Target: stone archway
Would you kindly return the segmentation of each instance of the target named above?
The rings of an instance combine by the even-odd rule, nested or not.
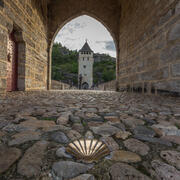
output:
[[[119,34],[119,27],[120,11],[120,7],[118,1],[114,0],[101,0],[97,2],[96,1],[96,5],[92,2],[94,1],[86,0],[81,0],[77,3],[72,0],[64,0],[60,1],[54,1],[49,3],[49,9],[48,36],[48,62],[47,83],[47,89],[50,89],[51,85],[51,60],[52,46],[55,38],[60,29],[68,22],[77,17],[83,15],[87,15],[95,19],[104,25],[106,28],[110,33],[115,43],[117,55],[116,68],[116,75],[117,81],[118,83],[119,65],[119,40],[118,42]]]
[[[103,25],[107,30],[110,34],[113,39],[114,45],[115,43],[116,53],[116,59],[117,57],[116,66],[116,78],[118,78],[118,68],[119,66],[117,65],[118,61],[119,54],[118,53],[118,40],[115,35],[111,30],[111,29],[108,28],[106,24],[93,15],[88,14],[90,13],[86,13],[82,12],[84,13],[79,14],[68,19],[64,22],[58,28],[55,32],[53,36],[51,41],[49,43],[49,50],[48,55],[49,53],[48,60],[48,67],[47,84],[47,89],[50,89],[51,85],[51,72],[52,56],[51,58],[52,53],[52,49],[55,38],[60,30],[64,27],[64,25],[71,21],[72,20],[80,16],[86,15],[95,19]]]
[[[89,89],[89,84],[87,82],[83,82],[85,83],[82,83],[82,89],[86,89],[85,90]]]

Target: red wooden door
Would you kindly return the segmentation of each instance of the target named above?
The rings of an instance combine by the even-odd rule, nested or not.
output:
[[[7,50],[8,55],[7,70],[7,86],[6,90],[9,91],[13,91],[17,90],[17,66],[18,68],[17,59],[17,43],[15,41],[14,34],[13,32],[9,35],[8,42],[8,46]]]

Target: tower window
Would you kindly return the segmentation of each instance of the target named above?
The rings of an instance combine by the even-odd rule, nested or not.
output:
[[[82,66],[85,68],[86,68],[86,65]]]
[[[89,60],[89,57],[87,57],[87,60]]]

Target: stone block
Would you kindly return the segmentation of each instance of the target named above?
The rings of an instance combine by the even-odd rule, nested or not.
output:
[[[174,25],[176,26],[172,27],[172,29],[170,30],[169,37],[168,39],[171,40],[175,40],[180,39],[180,22],[176,24]]]
[[[0,76],[5,77],[6,75],[6,63],[4,62],[0,62]]]
[[[6,88],[6,79],[0,79],[0,92],[1,90]]]
[[[167,81],[156,83],[153,85],[159,90],[164,90],[174,92],[178,92],[179,94],[180,90],[180,80],[170,80],[168,81]]]
[[[179,58],[180,60],[180,44],[178,43],[173,46],[174,47],[169,48],[169,47],[164,49],[164,50],[161,51],[160,58],[160,64],[164,64],[163,65],[166,63],[178,60]]]
[[[176,63],[178,64],[173,64],[171,67],[172,76],[175,77],[180,77],[180,63]]]
[[[18,90],[22,91],[25,90],[25,79],[23,78],[18,78]]]
[[[6,19],[2,14],[0,17],[0,24],[5,27],[6,25]],[[1,3],[0,6],[1,8]],[[1,2],[1,1],[0,0],[0,2]]]
[[[180,14],[180,1],[179,1],[176,6],[175,9],[175,14]]]
[[[140,80],[145,80],[143,81],[151,80],[164,79],[168,78],[169,74],[169,68],[167,67],[162,67],[164,68],[148,71],[143,73],[139,75]]]
[[[5,31],[1,29],[0,30],[0,44],[7,44],[7,35]]]

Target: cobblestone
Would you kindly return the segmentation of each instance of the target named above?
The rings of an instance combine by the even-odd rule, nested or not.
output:
[[[0,179],[24,179],[25,175],[27,180],[31,178],[38,180],[42,178],[50,180],[53,178],[69,178],[80,179],[85,178],[96,179],[107,179],[111,177],[115,180],[119,178],[123,180],[127,178],[140,179],[155,179],[162,178],[167,179],[173,175],[174,180],[178,180],[180,164],[179,163],[180,128],[179,124],[180,118],[180,99],[173,97],[158,97],[135,94],[110,92],[92,91],[43,91],[39,92],[22,92],[8,93],[5,97],[1,98],[0,115],[0,146],[2,150],[0,153],[1,158],[0,165]],[[66,152],[66,145],[76,139],[82,138],[104,140],[112,154],[91,165],[87,165],[80,163],[72,156]],[[69,172],[66,165],[73,168]],[[144,163],[148,167],[144,169]],[[80,175],[83,173],[87,173],[87,175]],[[42,143],[42,147],[37,144]],[[60,172],[59,168],[64,170]],[[49,142],[44,144],[42,142]]]

